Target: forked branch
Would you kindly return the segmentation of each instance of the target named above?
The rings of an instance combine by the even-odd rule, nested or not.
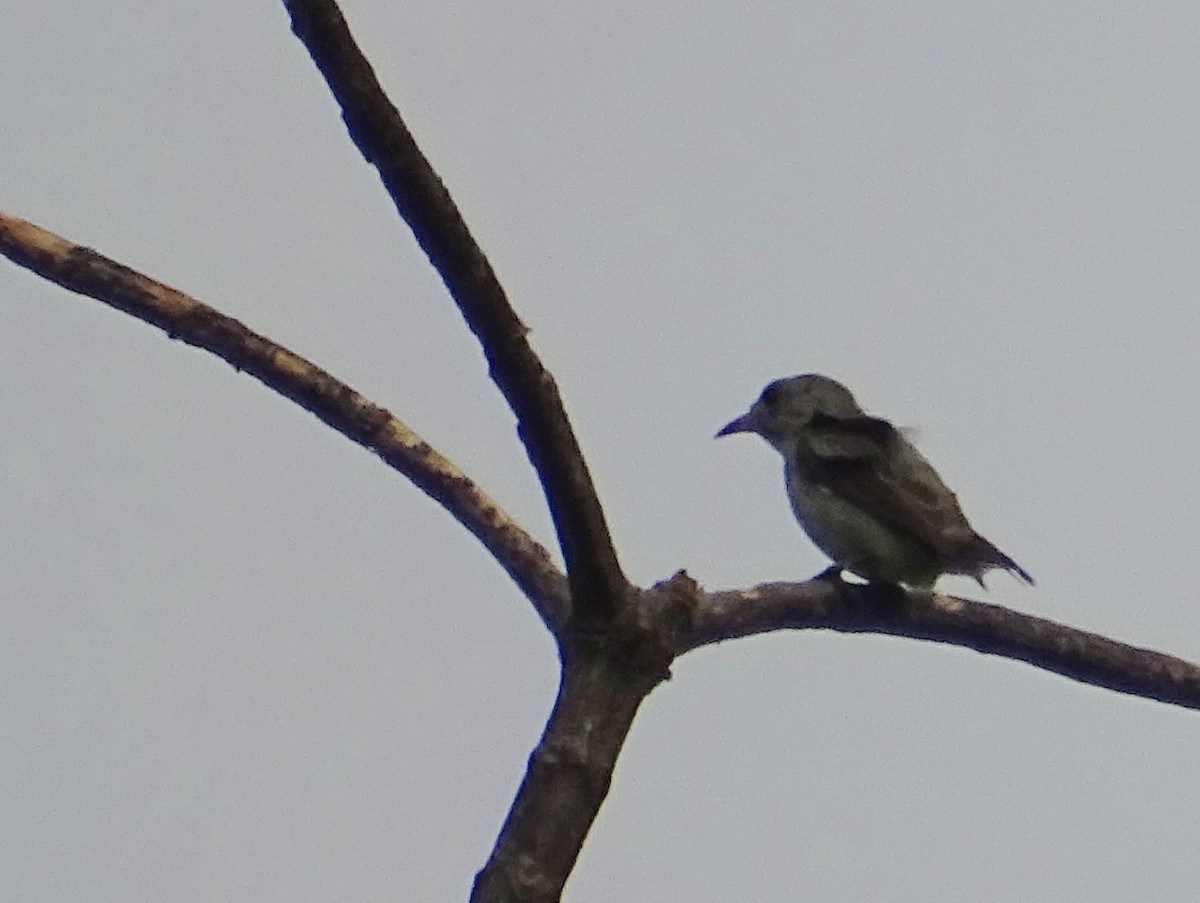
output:
[[[521,322],[446,190],[380,86],[333,0],[284,0],[296,35],[303,41],[341,107],[350,135],[382,181],[483,348],[493,378],[516,415],[522,440],[542,483],[568,570],[564,577],[546,550],[507,516],[483,491],[400,421],[315,365],[191,297],[24,221],[0,215],[0,252],[48,279],[155,325],[173,337],[210,351],[293,400],[354,441],[374,451],[442,505],[478,538],[534,604],[561,647],[563,668],[559,697],[487,863],[476,878],[473,900],[557,901],[606,794],[617,758],[642,699],[666,676],[673,658],[701,645],[789,627],[886,634],[953,644],[1033,664],[1081,682],[1191,708],[1200,708],[1200,668],[1188,662],[992,605],[946,596],[815,580],[800,584],[769,584],[742,591],[706,593],[683,573],[646,591],[630,586],[622,573],[602,509],[554,381],[533,350]]]

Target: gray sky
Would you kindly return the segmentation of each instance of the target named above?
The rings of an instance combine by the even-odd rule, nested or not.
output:
[[[629,573],[646,583],[684,567],[710,589],[809,576],[826,564],[789,517],[775,453],[760,441],[711,438],[775,376],[820,370],[848,382],[867,408],[911,427],[980,530],[1039,578],[1033,591],[997,573],[988,600],[1200,660],[1196,594],[1200,240],[1200,7],[1193,3],[983,4],[614,3],[585,5],[359,1],[343,4],[353,28],[491,257],[568,401]],[[553,697],[556,658],[534,612],[480,547],[443,512],[381,463],[246,376],[137,322],[0,262],[0,595],[0,898],[18,900],[461,900],[491,845]],[[1082,686],[1023,665],[911,641],[802,632],[735,642],[687,656],[644,706],[567,893],[568,900],[1192,901],[1200,884],[1200,721],[1195,714]],[[545,542],[553,539],[538,488],[477,347],[369,169],[349,143],[333,103],[276,2],[5,3],[0,4],[7,90],[0,92],[0,206],[196,295],[322,365],[393,411],[470,473]],[[942,588],[976,596],[974,584],[949,578]]]

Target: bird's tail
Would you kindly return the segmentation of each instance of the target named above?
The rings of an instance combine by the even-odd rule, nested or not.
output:
[[[986,589],[982,578],[984,573],[991,568],[1002,568],[1032,587],[1036,583],[1031,575],[997,547],[981,536],[977,535],[968,553],[969,558],[974,562],[974,569],[970,574]]]

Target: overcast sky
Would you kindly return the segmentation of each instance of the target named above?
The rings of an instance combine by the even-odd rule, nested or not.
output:
[[[1200,7],[1193,3],[538,3],[356,1],[342,7],[386,87],[461,206],[563,390],[630,576],[646,584],[684,568],[709,589],[807,577],[826,565],[788,513],[777,454],[755,438],[711,439],[773,377],[818,370],[847,382],[868,410],[910,427],[980,530],[1039,579],[1032,590],[997,572],[988,594],[955,577],[939,586],[1200,661],[1200,605],[1196,604],[1200,346]],[[462,900],[491,846],[553,698],[557,674],[553,645],[529,605],[467,532],[396,473],[247,376],[134,320],[0,262],[0,899],[40,901]],[[1200,720],[1195,713],[1079,685],[1022,664],[914,641],[805,632],[736,641],[688,655],[643,707],[565,897],[571,901],[1191,901],[1200,887]],[[193,294],[325,367],[395,413],[466,470],[545,543],[554,539],[538,486],[477,346],[369,168],[347,139],[336,107],[276,2],[133,0],[112,4],[0,1],[0,206]]]

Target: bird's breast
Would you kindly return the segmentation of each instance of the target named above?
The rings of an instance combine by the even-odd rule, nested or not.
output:
[[[838,495],[827,485],[803,477],[798,467],[788,467],[785,474],[790,505],[799,523],[813,542],[837,564],[865,578],[920,585],[929,584],[936,575],[936,566],[931,550],[917,538],[908,536]]]

